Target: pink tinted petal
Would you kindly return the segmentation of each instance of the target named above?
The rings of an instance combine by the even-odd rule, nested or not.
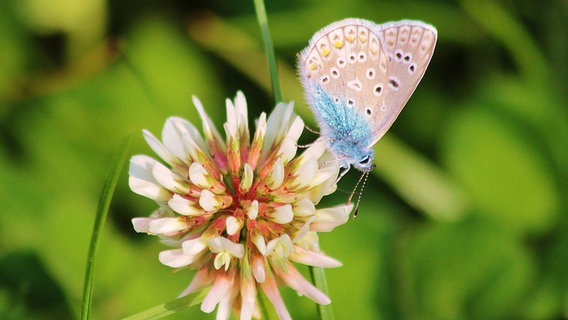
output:
[[[203,238],[199,237],[198,238],[187,240],[182,243],[182,247],[184,254],[189,255],[195,255],[199,254],[204,251],[207,247]]]
[[[257,283],[261,283],[265,282],[266,275],[264,258],[260,256],[255,256],[252,261],[252,270],[254,277],[257,282]]]
[[[241,279],[241,297],[242,301],[240,319],[243,320],[247,320],[251,319],[254,313],[256,305],[256,297],[257,293],[256,289],[256,285],[253,279],[250,274]]]
[[[315,302],[322,305],[328,305],[331,301],[329,298],[305,279],[303,277],[294,267],[291,263],[286,263],[286,270],[280,269],[280,267],[277,267],[276,271],[279,277],[290,287],[298,292],[298,293],[306,296]]]
[[[232,201],[232,197],[227,195],[216,195],[208,190],[202,190],[199,200],[199,204],[205,211],[212,212],[225,208],[231,205]]]
[[[286,136],[280,145],[276,153],[278,157],[282,158],[283,163],[286,164],[295,157],[298,147],[297,141],[292,139]]]
[[[187,163],[189,159],[188,156],[188,152],[185,146],[183,135],[177,128],[175,124],[175,118],[167,118],[164,127],[162,131],[162,139],[164,146],[177,157],[183,161]]]
[[[310,182],[310,187],[315,187],[319,186],[323,184],[327,185],[327,183],[331,178],[334,182],[337,177],[339,170],[338,171],[339,166],[326,166],[328,167],[321,168],[319,169],[313,178]]]
[[[255,170],[259,160],[266,131],[266,113],[262,112],[257,123],[257,127],[255,133],[248,158],[248,162],[250,166]]]
[[[273,255],[277,256],[281,258],[287,258],[290,254],[290,253],[294,251],[294,247],[290,238],[286,233],[280,237],[272,240],[267,244],[267,251],[268,255]]]
[[[148,156],[140,155],[136,155],[131,158],[129,172],[129,185],[132,191],[136,193],[156,201],[159,202],[166,202],[172,195],[156,181],[152,174],[152,170],[157,161]]]
[[[211,251],[215,253],[219,253],[223,251],[227,252],[233,256],[241,259],[244,255],[244,246],[240,243],[236,243],[224,237],[219,236],[208,240],[208,244]]]
[[[190,284],[178,297],[179,298],[197,291],[205,287],[206,287],[212,283],[214,279],[213,274],[210,274],[207,267],[204,267],[197,272],[192,280]]]
[[[334,228],[347,222],[350,213],[353,207],[353,204],[347,204],[328,208],[318,209],[315,214],[317,218],[313,221],[309,229],[313,231],[324,232],[328,232],[334,229]]]
[[[261,155],[261,159],[264,160],[270,153],[274,148],[277,145],[283,140],[286,134],[286,131],[291,122],[291,118],[293,114],[293,104],[279,103],[273,110],[270,114],[267,120],[267,130],[265,136],[264,143]]]
[[[173,172],[169,168],[162,164],[157,161],[152,169],[153,176],[158,183],[165,188],[171,192],[184,194],[189,192],[189,187],[187,183],[178,175]]]
[[[164,250],[159,253],[159,261],[163,264],[175,268],[186,266],[192,263],[195,257],[191,256],[184,255],[182,249],[175,249],[171,250]]]
[[[282,158],[278,157],[275,162],[267,177],[265,181],[266,184],[269,189],[274,190],[278,189],[282,184],[284,182],[285,174],[285,170]]]
[[[206,113],[200,101],[197,97],[193,96],[192,99],[195,106],[202,120],[203,126],[203,130],[208,143],[209,147],[212,151],[216,151],[225,150],[225,145],[223,140],[212,121]]]
[[[296,243],[301,242],[306,235],[310,232],[311,224],[316,218],[316,216],[312,216],[307,218],[304,224],[297,233],[295,238],[294,239],[294,243]]]
[[[292,221],[294,217],[294,213],[292,209],[292,205],[290,204],[285,204],[285,205],[274,208],[274,211],[271,217],[273,221],[279,224],[287,224]]]
[[[293,204],[293,206],[294,216],[301,217],[306,217],[314,215],[316,211],[315,205],[314,204],[310,199],[306,198],[302,198]]]
[[[298,116],[296,116],[293,121],[288,131],[287,136],[288,137],[296,142],[299,138],[304,128],[304,123],[302,119]]]
[[[233,286],[222,298],[218,305],[216,317],[216,320],[227,320],[229,319],[232,306],[239,292],[238,287]]]
[[[209,313],[213,311],[215,307],[227,293],[231,288],[233,281],[232,277],[231,277],[225,273],[217,273],[217,276],[213,285],[210,291],[207,295],[203,301],[201,305],[201,310],[204,312]]]
[[[131,221],[136,232],[141,233],[148,233],[149,231],[149,222],[154,219],[150,218],[133,218]]]
[[[270,277],[266,277],[266,281],[260,284],[262,289],[265,293],[273,305],[279,318],[279,319],[283,320],[292,319],[289,313],[286,308],[286,307],[278,290],[278,288],[274,278]]]
[[[321,157],[326,150],[326,143],[324,139],[320,138],[313,142],[308,148],[303,151],[301,155],[296,158],[291,165],[294,166],[301,166],[312,157],[318,159]]]
[[[227,139],[227,158],[229,163],[229,167],[234,174],[238,172],[241,166],[240,141],[238,134],[236,124],[228,122],[224,124],[224,128],[226,133]]]
[[[178,117],[170,117],[168,120],[172,122],[173,125],[182,138],[187,136],[191,137],[191,140],[195,142],[202,150],[206,150],[207,147],[198,129],[192,124],[185,119]]]
[[[158,218],[153,220],[149,222],[149,232],[152,234],[160,234],[168,236],[172,236],[182,231],[187,229],[188,227],[187,223],[183,220],[178,218]]]
[[[258,250],[262,255],[266,256],[267,254],[267,246],[265,240],[263,236],[259,234],[259,235],[254,236],[252,240]]]
[[[238,91],[236,96],[234,99],[234,103],[229,99],[226,100],[227,117],[227,121],[234,124],[237,129],[239,137],[241,137],[243,141],[248,144],[249,140],[248,117],[247,105],[246,100],[244,94],[240,91]]]
[[[197,216],[205,214],[205,211],[199,207],[197,202],[188,199],[177,194],[174,194],[172,198],[168,202],[168,206],[174,211],[182,215],[191,216]]]
[[[295,246],[295,251],[289,257],[290,260],[307,265],[319,267],[330,268],[338,267],[343,266],[341,262],[337,260],[327,256],[321,252],[317,252],[305,249],[299,246]]]
[[[143,135],[146,141],[150,146],[153,151],[162,159],[168,163],[172,164],[180,162],[180,160],[161,142],[150,132],[147,130],[143,130]]]

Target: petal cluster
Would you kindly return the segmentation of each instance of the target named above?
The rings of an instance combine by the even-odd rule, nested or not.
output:
[[[339,166],[322,141],[317,141],[298,155],[297,143],[305,124],[293,111],[293,104],[278,104],[268,118],[264,112],[258,118],[254,135],[249,132],[247,105],[243,94],[239,91],[234,100],[226,100],[227,121],[223,126],[223,134],[218,131],[197,97],[193,101],[203,123],[203,134],[191,123],[179,117],[172,117],[166,120],[161,141],[148,131],[143,131],[144,138],[162,161],[138,154],[131,159],[129,184],[133,191],[158,203],[159,208],[148,217],[132,219],[135,231],[158,236],[173,249],[161,251],[159,257],[160,262],[173,268],[197,268],[197,273],[182,295],[210,287],[201,305],[203,312],[212,312],[217,306],[217,319],[227,319],[233,309],[243,320],[258,315],[257,292],[262,289],[272,303],[281,319],[291,319],[278,290],[278,284],[284,284],[320,304],[330,303],[330,299],[302,277],[291,262],[320,267],[339,267],[340,262],[323,254],[319,249],[317,232],[327,232],[347,221],[352,206],[348,204],[319,209],[315,207],[323,197],[335,191]]]

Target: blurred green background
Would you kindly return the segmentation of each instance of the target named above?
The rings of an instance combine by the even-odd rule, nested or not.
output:
[[[296,109],[311,127],[316,127],[295,74],[295,54],[305,47],[313,33],[327,24],[346,17],[359,17],[381,22],[406,18],[423,20],[437,26],[440,37],[429,70],[389,134],[377,144],[377,167],[363,195],[358,219],[320,237],[322,250],[345,263],[343,267],[326,271],[336,319],[568,319],[568,107],[568,1],[493,1],[487,0],[433,1],[269,1],[267,2],[269,21],[280,69],[284,98],[296,101]],[[197,94],[219,127],[224,120],[224,100],[242,89],[247,97],[251,119],[273,107],[269,79],[252,1],[0,0],[0,287],[0,319],[71,319],[79,316],[86,255],[98,199],[111,158],[125,134],[134,133],[131,153],[153,154],[139,132],[144,127],[158,135],[167,116],[178,115],[198,122],[190,97]],[[157,205],[131,192],[123,171],[103,236],[96,268],[93,319],[118,319],[175,298],[191,280],[191,271],[175,272],[157,261],[157,253],[164,248],[154,237],[134,233],[129,219],[150,214]],[[288,289],[281,290],[295,319],[312,319],[316,313],[314,304]],[[194,308],[171,319],[214,319]],[[341,182],[340,188],[351,191],[359,174],[352,172]],[[348,195],[338,192],[328,203],[345,201]],[[316,137],[307,133],[304,139],[308,142]]]

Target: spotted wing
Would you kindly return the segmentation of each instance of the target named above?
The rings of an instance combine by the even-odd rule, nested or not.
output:
[[[359,119],[371,125],[376,112],[375,106],[381,105],[383,98],[380,93],[383,88],[377,85],[386,83],[388,68],[387,56],[382,48],[380,38],[376,31],[378,26],[370,21],[350,18],[333,23],[323,28],[312,37],[307,48],[299,54],[298,68],[305,91],[307,99],[315,114],[323,134],[335,128],[329,128],[330,119]],[[321,107],[321,90],[325,91],[336,107]],[[357,128],[356,124],[347,123],[347,128]],[[356,117],[352,116],[354,109]]]
[[[373,144],[381,138],[391,126],[413,93],[424,74],[432,57],[437,39],[437,31],[433,26],[419,21],[406,20],[391,22],[379,25],[375,29],[381,40],[382,48],[386,57],[387,64],[386,75],[383,79],[380,101],[373,118]]]

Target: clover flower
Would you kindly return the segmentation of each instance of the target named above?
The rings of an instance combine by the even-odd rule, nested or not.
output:
[[[319,249],[317,232],[327,232],[347,221],[352,205],[346,204],[317,210],[316,206],[322,197],[335,191],[339,169],[338,162],[319,139],[297,156],[297,142],[304,128],[303,120],[293,113],[293,104],[278,104],[268,118],[263,112],[256,123],[256,130],[251,140],[248,123],[247,106],[244,95],[239,91],[233,101],[226,99],[227,122],[223,126],[226,140],[217,130],[198,99],[194,97],[193,101],[203,123],[204,138],[192,124],[176,116],[167,119],[162,134],[162,142],[145,129],[142,134],[152,149],[167,165],[148,156],[136,155],[131,158],[129,185],[134,192],[156,201],[160,207],[148,217],[131,219],[136,231],[158,236],[171,249],[160,252],[159,259],[161,263],[173,268],[189,268],[198,270],[193,279],[180,296],[210,288],[201,305],[201,310],[208,313],[217,308],[217,319],[228,319],[232,310],[244,320],[259,316],[257,292],[263,290],[281,319],[291,319],[278,289],[278,284],[283,284],[320,304],[330,304],[330,299],[305,279],[291,262],[320,267],[339,267],[340,262],[323,254]]]

